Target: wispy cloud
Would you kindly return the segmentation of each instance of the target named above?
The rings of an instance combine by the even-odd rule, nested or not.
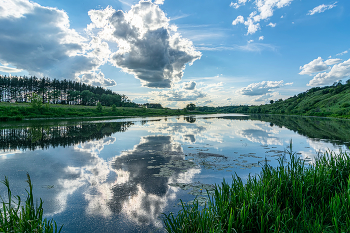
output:
[[[2,72],[11,73],[15,73],[22,72],[22,69],[20,69],[4,66],[0,66],[0,71]]]
[[[337,6],[336,5],[337,2],[334,3],[329,5],[327,5],[323,4],[316,7],[309,11],[307,15],[313,15],[317,13],[321,13],[325,11],[333,8]]]
[[[173,16],[175,17],[170,17],[170,20],[173,21],[180,19],[185,18],[191,15],[189,14],[181,14],[183,15]]]
[[[336,56],[341,56],[348,53],[347,49],[346,51],[344,51],[340,53],[336,54]]]
[[[234,50],[238,50],[252,52],[260,52],[264,50],[268,50],[275,51],[277,50],[277,47],[273,45],[255,42],[249,42],[245,45],[241,45],[227,46],[196,46],[197,49],[203,51],[217,51]]]

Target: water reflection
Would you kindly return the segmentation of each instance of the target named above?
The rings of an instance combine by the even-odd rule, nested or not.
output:
[[[112,189],[113,197],[108,204],[112,211],[118,213],[122,212],[135,222],[139,224],[147,224],[151,223],[159,225],[159,221],[158,216],[163,212],[164,208],[167,204],[167,199],[173,197],[172,193],[174,192],[168,184],[170,179],[178,181],[187,176],[187,183],[195,173],[199,173],[199,169],[191,167],[182,167],[170,166],[176,161],[183,161],[185,156],[180,144],[174,142],[170,136],[149,136],[142,138],[140,144],[130,151],[124,152],[113,160],[112,167],[118,175],[117,183]],[[160,175],[162,171],[167,170],[167,173]],[[121,176],[121,181],[119,181],[119,173]]]
[[[46,125],[48,126],[34,126],[22,128],[10,128],[0,129],[0,141],[1,149],[5,151],[7,150],[26,149],[32,150],[41,149],[46,149],[50,147],[67,146],[75,145],[82,142],[90,141],[96,139],[100,139],[104,137],[109,136],[113,133],[118,132],[124,132],[134,123],[130,122],[115,122],[111,123],[89,124],[64,125],[62,126],[58,125],[54,126]]]
[[[108,121],[84,123],[72,123],[41,126],[30,126],[0,129],[0,175],[9,177],[15,193],[24,193],[26,172],[31,175],[34,186],[35,195],[43,199],[46,214],[64,223],[67,232],[96,232],[100,231],[141,232],[158,231],[161,224],[160,213],[176,210],[179,199],[193,200],[194,196],[205,196],[204,187],[211,188],[210,184],[220,183],[224,177],[228,181],[235,172],[244,180],[249,173],[259,173],[261,162],[268,161],[273,165],[277,164],[276,158],[281,158],[293,138],[293,150],[307,161],[313,161],[318,151],[334,150],[345,150],[350,136],[350,121],[345,121],[317,118],[254,115],[250,116],[222,115],[203,116],[156,118],[136,119],[132,121]],[[0,196],[6,191],[0,186]],[[75,218],[70,217],[75,213]]]

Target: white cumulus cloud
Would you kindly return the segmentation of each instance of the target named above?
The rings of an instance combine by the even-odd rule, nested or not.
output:
[[[326,72],[320,73],[314,76],[312,80],[306,85],[310,86],[314,86],[329,85],[336,81],[342,80],[342,79],[350,77],[350,59],[339,64],[335,64],[328,73]]]
[[[106,62],[106,57],[109,50],[107,43],[100,46],[89,44],[89,38],[84,37],[71,28],[68,16],[65,11],[50,7],[45,7],[33,2],[26,0],[2,0],[0,3],[0,63],[14,66],[19,70],[24,70],[28,71],[30,75],[35,75],[40,77],[45,76],[58,79],[73,79],[78,80],[82,75],[95,72],[99,67]],[[116,82],[108,82],[113,86]],[[89,83],[94,80],[88,80]]]
[[[150,1],[141,1],[137,4],[132,6],[129,12],[117,11],[109,7],[103,10],[94,10],[89,12],[92,22],[87,29],[92,33],[95,30],[99,30],[98,35],[102,38],[118,43],[119,50],[111,54],[110,63],[128,73],[133,74],[136,78],[140,79],[143,86],[155,88],[170,88],[175,83],[181,80],[186,64],[191,64],[201,57],[201,53],[195,50],[192,42],[186,39],[182,38],[180,34],[173,31],[173,26],[169,24],[170,19],[168,19],[163,11],[155,4]]]
[[[161,5],[164,4],[164,0],[155,0],[154,3],[157,4]]]
[[[253,34],[259,30],[260,30],[260,23],[258,23],[262,20],[267,20],[271,17],[273,16],[275,10],[278,9],[285,7],[289,5],[290,5],[293,0],[255,0],[254,2],[256,11],[251,12],[250,14],[245,21],[244,20],[244,25],[247,26],[247,35],[252,34]],[[242,4],[240,0],[236,3],[231,3],[230,7],[231,6],[237,9],[239,7],[245,4],[248,1],[245,1]],[[236,20],[234,20],[232,24],[236,25],[239,23],[243,23],[244,18],[242,15],[239,19],[237,16]],[[269,23],[271,24],[267,25],[273,27],[277,25],[275,24]]]
[[[240,16],[237,17],[232,23],[232,25],[236,25],[240,23],[244,23],[244,17],[240,15]]]
[[[191,82],[184,83],[183,88],[183,89],[190,90],[194,90],[196,86],[196,82],[194,81],[189,81]]]
[[[329,5],[327,5],[323,4],[316,7],[309,11],[307,15],[313,15],[317,13],[321,13],[327,10],[331,9],[335,7],[337,2],[334,3]]]
[[[199,99],[203,98],[207,96],[208,95],[200,90],[194,90],[176,89],[172,89],[170,90],[155,91],[151,92],[152,96],[161,101],[195,101]]]
[[[313,73],[325,71],[325,70],[329,69],[329,66],[325,63],[321,57],[317,57],[319,58],[315,59],[309,63],[304,65],[305,66],[300,66],[301,71],[302,70],[299,74],[303,75],[307,74],[308,75],[312,75]]]
[[[240,6],[245,5],[246,1],[247,2],[251,0],[237,0],[237,2],[235,3],[231,2],[230,6],[236,9],[238,9]]]
[[[280,81],[263,81],[258,83],[254,83],[250,84],[246,87],[242,88],[239,90],[240,94],[249,96],[253,96],[264,95],[273,91],[273,89],[276,89],[281,87],[284,86],[284,81],[282,80]]]
[[[325,61],[325,64],[330,65],[332,65],[340,63],[342,60],[343,59],[329,59]]]

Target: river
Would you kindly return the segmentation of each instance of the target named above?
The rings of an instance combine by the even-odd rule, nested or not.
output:
[[[180,198],[184,203],[191,202],[197,195],[200,205],[206,202],[206,189],[211,193],[214,184],[219,184],[224,179],[229,182],[234,174],[246,181],[249,174],[258,174],[265,161],[273,166],[278,166],[278,159],[289,159],[285,152],[292,150],[308,163],[313,163],[318,153],[329,152],[349,151],[350,139],[350,121],[324,118],[269,115],[216,114],[210,115],[133,118],[96,121],[29,121],[0,123],[0,180],[8,176],[13,194],[25,197],[26,173],[30,174],[34,188],[34,197],[43,199],[45,218],[52,218],[60,225],[64,224],[63,232],[164,232],[162,221],[162,213],[177,212],[180,208]],[[0,188],[0,196],[7,195],[3,184]]]

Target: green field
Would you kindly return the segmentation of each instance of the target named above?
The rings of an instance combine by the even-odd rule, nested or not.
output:
[[[17,120],[27,119],[42,118],[72,118],[95,117],[115,117],[138,116],[174,115],[193,114],[197,114],[201,112],[195,111],[189,111],[182,109],[175,110],[173,109],[134,108],[132,107],[108,107],[104,106],[100,109],[96,106],[69,105],[51,104],[45,104],[40,107],[34,108],[31,104],[27,103],[12,103],[0,102],[0,121]]]

